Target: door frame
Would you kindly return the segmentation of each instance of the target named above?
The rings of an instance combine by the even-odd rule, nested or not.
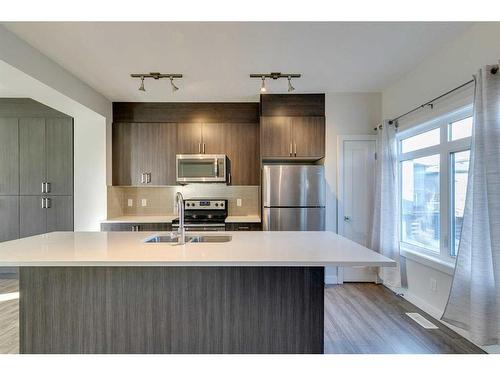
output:
[[[343,235],[344,198],[343,189],[344,177],[344,141],[375,141],[375,149],[377,149],[377,135],[338,135],[337,138],[337,205],[337,234]],[[337,267],[337,284],[343,284],[344,280],[343,267]]]

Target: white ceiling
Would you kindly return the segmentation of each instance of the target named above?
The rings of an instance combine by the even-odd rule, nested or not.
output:
[[[295,81],[296,92],[380,92],[412,69],[424,58],[455,38],[472,23],[435,22],[431,23],[372,23],[318,22],[294,23],[290,22],[254,23],[215,23],[187,22],[137,23],[125,22],[85,23],[25,22],[19,23],[3,23],[6,27],[112,101],[256,101],[259,94],[260,80],[248,78],[248,74],[276,71],[291,73],[301,73],[303,77]],[[146,80],[146,93],[138,92],[139,80],[130,78],[130,73],[155,72],[184,74],[184,78],[176,83],[182,89],[172,95],[168,80]],[[286,92],[287,83],[284,79],[268,83],[268,92]]]

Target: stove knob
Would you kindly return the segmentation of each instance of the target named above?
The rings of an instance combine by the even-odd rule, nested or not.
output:
[[[221,203],[221,207],[224,207],[224,203]]]
[[[215,205],[217,208],[219,204],[217,203],[215,203]]]

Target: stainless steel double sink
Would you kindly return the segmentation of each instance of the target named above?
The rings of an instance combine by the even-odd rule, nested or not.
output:
[[[185,243],[219,243],[228,242],[232,240],[232,235],[205,235],[185,234]],[[148,243],[178,243],[179,237],[175,234],[170,235],[158,235],[148,238],[143,242]]]

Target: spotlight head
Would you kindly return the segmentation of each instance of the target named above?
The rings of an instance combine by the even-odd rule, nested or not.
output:
[[[141,82],[140,86],[138,90],[141,91],[145,92],[146,91],[144,85],[144,76],[141,76]]]
[[[173,77],[170,77],[170,81],[172,89],[172,92],[175,92],[179,90],[179,88],[175,85],[173,81]]]
[[[296,89],[292,86],[291,81],[291,76],[288,76],[288,92],[292,92]]]
[[[262,81],[260,91],[261,93],[265,93],[267,90],[265,84],[265,78],[266,77],[262,76]]]

